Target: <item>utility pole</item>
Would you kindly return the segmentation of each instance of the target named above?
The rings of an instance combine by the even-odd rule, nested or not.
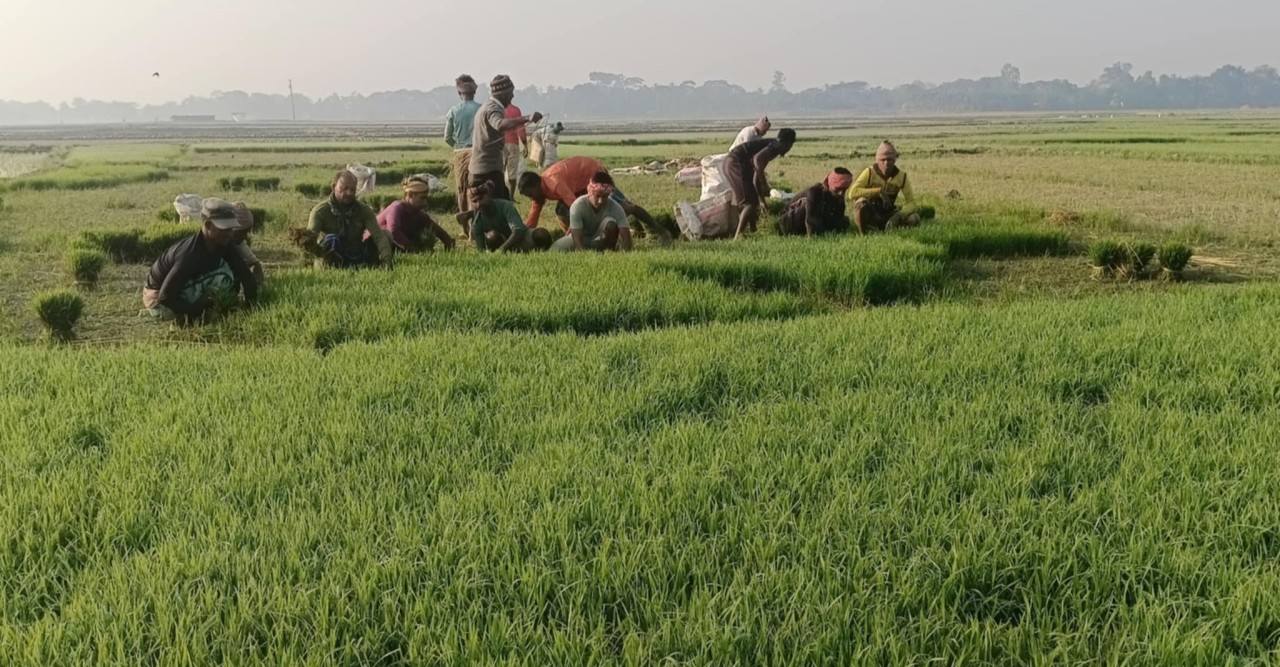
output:
[[[291,106],[292,118],[295,123],[296,121],[296,107],[294,101],[294,96],[292,84],[292,80],[290,78],[288,82],[289,90],[289,97]]]

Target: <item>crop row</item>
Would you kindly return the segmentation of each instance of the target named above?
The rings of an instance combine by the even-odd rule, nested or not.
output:
[[[0,349],[0,448],[0,661],[4,664],[136,664],[141,655],[184,663],[297,664],[527,664],[1012,663],[1065,662],[1221,664],[1270,660],[1279,628],[1280,468],[1265,463],[1280,425],[1280,353],[1272,333],[1280,305],[1276,287],[1216,287],[1082,300],[866,310],[783,323],[716,325],[603,339],[475,333],[342,346],[325,355],[290,348]]]

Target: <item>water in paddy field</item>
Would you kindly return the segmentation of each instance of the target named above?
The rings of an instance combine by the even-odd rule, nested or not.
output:
[[[0,179],[12,178],[33,172],[41,168],[49,156],[49,153],[6,153],[0,152]]]

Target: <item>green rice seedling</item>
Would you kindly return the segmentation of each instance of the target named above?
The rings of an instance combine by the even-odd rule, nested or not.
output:
[[[307,198],[312,199],[319,199],[328,197],[331,191],[330,185],[322,183],[307,182],[309,183],[297,183],[294,187],[295,191]]]
[[[114,262],[119,263],[126,263],[131,262],[138,256],[141,231],[136,229],[126,230],[90,231],[81,232],[75,243],[76,247],[95,249],[99,250]]]
[[[1161,268],[1160,277],[1167,280],[1180,280],[1183,272],[1193,255],[1192,249],[1187,245],[1175,242],[1162,245],[1158,252],[1158,258]]]
[[[101,272],[107,261],[107,257],[99,251],[83,249],[74,249],[67,255],[67,267],[77,285],[88,286],[96,284]]]
[[[936,208],[931,205],[920,205],[917,209],[917,213],[922,221],[933,221],[936,217]]]
[[[190,236],[198,231],[195,227],[179,226],[180,227],[164,226],[162,227],[154,227],[139,234],[138,255],[133,259],[133,263],[152,263],[168,248],[179,241]]]
[[[169,179],[169,173],[165,170],[139,165],[87,165],[89,166],[66,167],[9,180],[4,183],[4,188],[11,191],[82,190],[108,188],[137,183],[159,182]]]
[[[942,247],[950,259],[997,258],[1060,256],[1071,253],[1070,235],[1064,230],[1031,225],[996,222],[949,221],[944,223],[930,223],[911,229],[895,230],[893,234],[917,241]]]
[[[83,312],[84,302],[81,296],[69,290],[55,290],[38,293],[33,299],[32,307],[48,335],[55,341],[66,341],[74,338],[74,329]]]
[[[1125,269],[1134,278],[1146,278],[1151,276],[1156,268],[1153,262],[1157,253],[1157,249],[1155,245],[1147,242],[1136,241],[1126,244],[1126,260]]]
[[[279,189],[280,181],[280,177],[255,177],[246,179],[246,186],[250,189],[258,191],[274,191]]]
[[[1096,277],[1110,277],[1123,266],[1127,254],[1123,244],[1111,239],[1099,239],[1091,243],[1088,247],[1088,256]]]
[[[175,223],[181,221],[177,212],[171,205],[157,210],[155,215],[155,219],[162,222]]]
[[[400,196],[390,193],[375,193],[364,194],[360,196],[360,200],[371,208],[377,213],[392,203],[400,199]]]
[[[427,209],[434,212],[444,212],[442,213],[456,212],[457,208],[457,202],[455,194],[449,191],[440,191],[429,194],[427,198]]]
[[[790,201],[772,198],[768,198],[766,201],[765,213],[774,217],[780,217],[785,210],[789,202]]]
[[[0,197],[0,213],[4,212],[5,208],[5,201],[3,197]]]
[[[74,244],[80,248],[90,248],[99,250],[116,263],[150,263],[159,257],[170,245],[198,231],[194,226],[180,226],[164,225],[144,230],[140,229],[115,230],[98,232],[92,231],[82,232]]]
[[[132,200],[121,197],[112,196],[108,198],[104,205],[107,210],[132,210],[138,208],[138,204]]]
[[[226,289],[211,290],[207,294],[211,303],[218,312],[224,315],[239,309],[240,305],[239,296],[237,292]]]
[[[257,144],[235,145],[196,145],[191,147],[192,154],[232,154],[236,153],[251,154],[276,153],[313,153],[361,151],[370,152],[387,152],[420,151],[425,147],[421,144],[371,144],[350,143],[346,144]]]

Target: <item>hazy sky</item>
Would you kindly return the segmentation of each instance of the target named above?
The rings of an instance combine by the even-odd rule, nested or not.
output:
[[[511,75],[519,87],[584,83],[590,71],[620,72],[656,83],[726,79],[749,88],[768,87],[775,69],[786,73],[790,90],[841,81],[861,80],[880,85],[997,75],[1005,61],[1019,66],[1025,80],[1064,78],[1085,84],[1115,61],[1133,62],[1135,72],[1206,74],[1224,64],[1280,66],[1273,35],[1280,24],[1280,0],[980,0],[904,0],[892,3],[855,0],[499,0],[495,2],[412,0],[377,0],[365,3],[331,0],[0,0],[5,31],[0,41],[0,99],[62,101],[75,97],[156,103],[224,89],[283,93],[292,77],[296,91],[312,96],[450,85],[455,75],[466,71],[482,81],[501,71]],[[485,28],[465,6],[501,8],[502,19]]]

